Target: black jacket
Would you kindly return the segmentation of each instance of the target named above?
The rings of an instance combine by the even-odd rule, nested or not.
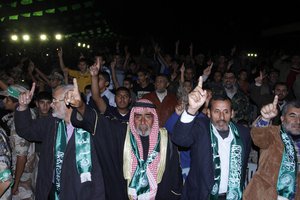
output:
[[[196,117],[192,122],[188,123],[182,123],[179,118],[174,128],[174,132],[172,135],[172,139],[174,143],[180,146],[187,147],[191,147],[191,165],[190,170],[183,189],[182,199],[197,200],[209,199],[209,194],[211,193],[214,182],[214,172],[213,155],[211,145],[210,133],[209,128],[209,121],[201,119]],[[248,159],[251,147],[251,140],[250,133],[248,129],[240,125],[234,124],[237,128],[242,141],[243,146],[242,165],[242,173],[241,184],[244,185],[246,166],[247,168]]]
[[[52,186],[54,167],[54,143],[56,135],[57,126],[59,121],[57,118],[51,117],[32,120],[30,112],[28,109],[24,111],[15,111],[15,123],[17,134],[30,141],[38,141],[42,142],[38,171],[35,196],[37,200],[47,200]],[[62,165],[61,180],[61,191],[59,195],[60,200],[94,200],[105,199],[104,183],[103,182],[102,171],[97,158],[95,155],[95,148],[92,140],[91,139],[92,161],[92,181],[81,183],[80,180],[80,176],[77,171],[75,149],[75,135],[73,134],[67,145]]]

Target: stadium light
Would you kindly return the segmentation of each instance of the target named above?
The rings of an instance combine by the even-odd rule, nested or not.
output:
[[[24,41],[29,41],[30,40],[30,36],[28,34],[24,34],[22,37]]]
[[[15,35],[11,35],[11,40],[13,41],[17,41],[18,40],[18,36],[14,34]]]
[[[56,40],[61,40],[62,39],[62,35],[60,34],[56,34],[55,37]]]
[[[41,40],[43,41],[47,40],[47,35],[43,34],[41,34],[40,37]]]

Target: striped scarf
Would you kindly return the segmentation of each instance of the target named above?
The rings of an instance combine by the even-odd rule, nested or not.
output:
[[[143,149],[141,141],[140,136],[137,131],[134,122],[134,114],[137,113],[141,113],[146,110],[152,113],[154,117],[153,124],[151,128],[151,131],[149,135],[149,144],[148,157],[150,153],[151,154],[154,149],[158,139],[159,129],[158,117],[155,109],[154,108],[144,107],[133,107],[130,114],[129,122],[129,126],[132,133],[137,143],[140,158],[144,160],[143,155]],[[160,160],[160,154],[161,156],[160,152],[153,161],[147,168],[147,174],[150,186],[150,194],[146,195],[151,198],[148,199],[155,199],[156,191],[157,193],[157,181],[158,167]],[[132,150],[131,152],[131,159],[132,163],[131,168],[131,178],[134,173],[136,169],[138,162]],[[137,198],[136,194],[130,194],[130,191],[128,191],[129,196],[131,196],[133,200],[134,199],[138,199]],[[142,99],[137,102],[141,102],[148,103],[152,104],[153,103],[148,100]]]

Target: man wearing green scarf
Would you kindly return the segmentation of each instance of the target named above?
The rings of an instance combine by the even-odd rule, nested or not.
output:
[[[76,79],[74,79],[74,91],[70,91],[65,100],[74,108],[71,119],[72,123],[77,127],[81,127],[91,133],[91,137],[95,144],[96,152],[103,170],[103,175],[105,184],[106,200],[124,200],[128,199],[135,200],[176,200],[181,199],[182,179],[177,148],[168,137],[166,129],[160,128],[157,113],[154,104],[150,101],[145,99],[141,99],[134,103],[130,113],[129,122],[127,123],[98,114],[96,111],[85,105],[81,98],[77,85]]]
[[[30,141],[42,142],[40,158],[38,170],[36,189],[36,199],[41,200],[69,200],[73,199],[88,200],[97,200],[105,199],[104,185],[102,175],[102,171],[95,153],[94,145],[90,137],[90,133],[78,128],[73,127],[70,119],[72,108],[66,105],[64,98],[68,91],[73,89],[73,85],[62,85],[55,89],[52,94],[52,116],[36,119],[32,119],[28,108],[34,94],[35,88],[35,82],[30,90],[19,94],[19,105],[15,114],[15,121],[17,133],[22,137]]]
[[[281,125],[277,126],[271,125],[272,120],[278,115],[277,105],[278,103],[278,96],[275,96],[274,101],[270,104],[264,106],[261,110],[261,114],[253,124],[251,134],[254,144],[260,148],[260,153],[259,166],[257,171],[246,188],[244,194],[244,200],[261,199],[270,199],[289,200],[293,199],[298,200],[300,199],[300,183],[299,162],[300,154],[299,156],[300,140],[300,101],[291,101],[286,103],[282,110],[281,121]]]
[[[208,106],[208,116],[211,121],[202,120],[196,117],[198,111],[205,102],[207,98],[207,94],[206,90],[202,89],[202,77],[200,76],[198,84],[194,90],[188,95],[189,104],[187,110],[184,111],[174,128],[172,139],[174,143],[180,146],[191,148],[191,165],[189,174],[187,177],[183,190],[182,199],[203,200],[203,199],[216,200],[241,200],[243,190],[246,168],[251,145],[251,140],[249,131],[246,127],[230,122],[234,114],[230,99],[226,96],[221,96],[213,95]]]

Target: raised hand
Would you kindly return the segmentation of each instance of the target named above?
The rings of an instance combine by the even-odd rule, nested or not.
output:
[[[23,111],[27,109],[33,97],[36,85],[36,83],[34,83],[33,82],[32,87],[30,91],[27,90],[27,91],[20,94],[18,99],[19,103],[19,111]]]
[[[203,70],[203,75],[207,76],[207,77],[211,74],[211,70],[213,66],[214,63],[212,61],[211,63],[208,67]]]
[[[115,57],[110,64],[110,67],[113,69],[115,69],[117,64],[117,61]]]
[[[260,76],[256,77],[255,80],[255,85],[260,86],[262,85],[263,81],[263,79],[266,77],[264,76],[262,71],[260,71]]]
[[[100,64],[99,57],[97,57],[95,62],[92,66],[91,65],[89,69],[90,71],[91,76],[98,76],[99,71],[100,67]]]
[[[261,111],[262,119],[265,121],[269,121],[275,117],[277,116],[278,112],[277,107],[278,101],[278,97],[279,96],[275,95],[273,102],[262,107],[260,113]]]
[[[62,47],[59,47],[57,53],[58,53],[58,57],[62,57],[63,56],[63,52]]]
[[[77,79],[75,78],[73,78],[73,83],[74,87],[73,90],[69,90],[66,94],[65,97],[65,101],[66,105],[70,105],[70,106],[78,108],[82,106],[83,105],[83,101],[82,101],[80,93],[78,88]]]
[[[196,113],[199,109],[205,102],[207,98],[207,94],[206,90],[203,90],[202,87],[203,82],[202,77],[201,75],[199,78],[198,84],[194,90],[188,95],[188,99],[189,103],[187,111],[191,114],[196,114]]]

